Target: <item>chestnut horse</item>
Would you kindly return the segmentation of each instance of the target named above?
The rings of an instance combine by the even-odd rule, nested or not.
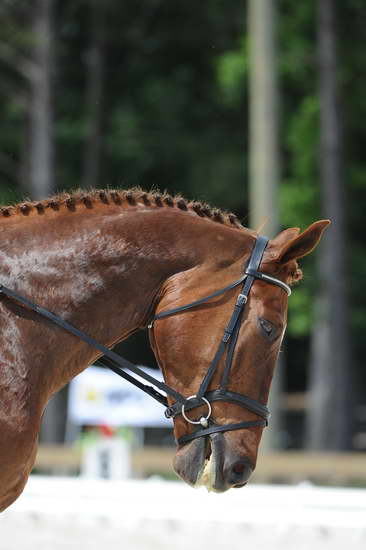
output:
[[[253,248],[258,234],[241,226],[235,217],[197,202],[189,203],[182,198],[136,190],[121,192],[108,190],[60,196],[37,203],[25,203],[0,210],[1,247],[0,283],[50,310],[110,348],[137,330],[146,327],[153,313],[173,308],[207,295],[239,278]],[[9,506],[21,493],[34,463],[42,414],[49,398],[96,359],[100,353],[75,337],[9,298],[0,294],[0,511]],[[152,344],[167,383],[185,396],[194,395],[207,370],[238,293],[235,288],[198,307],[155,323]],[[234,353],[229,388],[266,404],[275,363],[286,325],[287,295],[281,288],[256,280],[251,291]],[[253,427],[217,434],[215,438],[201,437],[178,447],[174,462],[175,471],[190,485],[203,484],[216,491],[244,485],[255,465],[262,427]],[[302,277],[296,261],[315,247],[329,221],[317,221],[301,234],[298,228],[287,229],[268,243],[260,270],[290,284]],[[211,413],[219,423],[256,420],[259,416],[234,403],[214,402]],[[190,432],[192,427],[179,415],[173,423],[177,439]],[[209,387],[215,388],[223,367],[220,363]]]

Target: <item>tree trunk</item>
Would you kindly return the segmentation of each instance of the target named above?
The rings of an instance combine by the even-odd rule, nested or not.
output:
[[[276,41],[275,37],[276,13],[276,0],[249,0],[248,9],[250,50],[249,48],[249,113],[250,127],[249,146],[250,226],[257,230],[263,226],[263,230],[268,237],[273,237],[278,230],[278,193],[279,171],[278,118],[278,95]],[[280,412],[281,367],[279,364],[271,388],[269,404],[272,413],[270,427],[263,436],[262,448],[269,449],[279,446],[278,435],[281,423]]]
[[[54,154],[53,141],[53,117],[52,94],[52,73],[54,64],[53,55],[53,44],[52,15],[54,0],[35,0],[34,5],[32,30],[34,63],[30,78],[30,136],[29,145],[30,171],[28,188],[33,199],[42,199],[54,191],[54,175],[53,158]]]
[[[50,195],[55,191],[54,176],[53,112],[52,76],[54,67],[52,14],[55,0],[35,0],[33,10],[32,34],[33,44],[33,62],[30,78],[29,127],[29,139],[28,143],[29,161],[29,178],[27,182],[27,191],[33,199],[41,199]],[[41,441],[51,443],[63,441],[64,435],[65,413],[65,393],[60,391],[50,402],[45,412],[41,432]]]
[[[345,450],[351,447],[352,394],[351,389],[352,362],[349,338],[349,322],[346,267],[347,266],[344,210],[345,206],[344,189],[342,178],[342,136],[340,112],[338,101],[335,15],[333,0],[318,0],[318,47],[320,79],[319,83],[320,103],[320,166],[323,215],[332,220],[332,226],[323,241],[318,258],[318,265],[320,277],[320,289],[315,308],[316,319],[313,329],[310,371],[310,400],[307,418],[307,448],[314,450]]]
[[[99,181],[101,149],[101,119],[103,103],[104,50],[105,10],[105,4],[99,0],[90,0],[91,14],[91,38],[90,45],[87,56],[87,75],[86,96],[85,100],[86,106],[86,138],[84,154],[83,173],[82,181],[84,187],[97,187]]]

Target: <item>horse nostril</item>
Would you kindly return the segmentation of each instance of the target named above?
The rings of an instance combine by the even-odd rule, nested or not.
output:
[[[233,466],[232,471],[236,474],[242,474],[244,471],[246,467],[247,466],[243,463],[238,463]]]
[[[236,486],[241,485],[247,482],[252,472],[252,468],[249,466],[248,462],[244,460],[236,461],[228,470],[227,475],[227,482],[232,486]]]

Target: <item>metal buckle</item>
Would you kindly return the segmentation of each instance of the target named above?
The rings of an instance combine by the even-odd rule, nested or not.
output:
[[[167,407],[165,411],[164,412],[165,417],[169,419],[173,417],[175,413],[174,408],[172,407]]]
[[[248,297],[244,294],[242,294],[240,293],[237,298],[236,305],[240,307],[246,304],[247,303]]]
[[[201,424],[202,427],[207,428],[208,426],[208,419],[210,418],[212,410],[211,405],[208,400],[204,397],[199,398],[206,403],[208,409],[208,413],[206,416],[202,416],[199,420],[195,421],[190,419],[186,416],[185,409],[185,404],[182,405],[181,413],[182,413],[183,418],[189,423],[196,425]],[[190,400],[197,398],[196,394],[191,396],[186,398],[187,401]]]

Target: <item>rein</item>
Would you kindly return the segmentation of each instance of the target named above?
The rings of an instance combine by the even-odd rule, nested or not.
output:
[[[182,445],[198,437],[209,435],[213,433],[252,427],[264,427],[268,425],[269,411],[265,405],[247,396],[232,392],[227,389],[234,352],[240,329],[242,316],[249,293],[255,279],[259,279],[266,282],[280,287],[290,295],[291,291],[290,287],[282,281],[258,271],[268,240],[268,238],[258,236],[247,267],[242,277],[229,285],[209,295],[188,304],[162,312],[154,316],[148,328],[152,330],[154,322],[197,306],[242,284],[242,288],[237,298],[233,312],[213,360],[196,394],[189,397],[184,396],[163,382],[156,379],[143,371],[138,367],[100,343],[87,334],[48,310],[34,303],[27,298],[0,284],[0,293],[15,301],[80,339],[104,355],[98,361],[146,393],[166,407],[165,416],[172,419],[181,414],[188,423],[201,425],[201,428],[178,439],[177,443]],[[261,417],[263,420],[251,421],[217,426],[211,418],[211,403],[215,401],[223,401],[238,404]],[[220,360],[227,349],[224,369],[219,389],[207,391]],[[191,420],[186,413],[192,409],[205,404],[209,412],[198,420]],[[123,370],[126,369],[158,388],[160,391],[143,383]],[[169,407],[166,396],[162,392],[175,399],[175,403]]]

